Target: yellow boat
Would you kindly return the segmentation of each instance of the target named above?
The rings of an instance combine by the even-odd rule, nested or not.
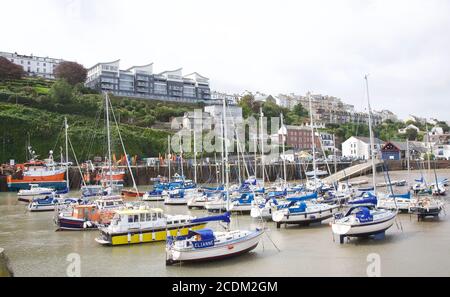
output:
[[[206,222],[196,222],[196,217],[185,215],[165,215],[162,209],[154,208],[142,208],[138,209],[129,209],[116,211],[110,225],[106,227],[100,228],[100,237],[96,238],[97,242],[103,245],[108,245],[112,246],[144,243],[161,241],[165,241],[168,236],[184,236],[188,234],[189,230],[198,230],[206,227]]]

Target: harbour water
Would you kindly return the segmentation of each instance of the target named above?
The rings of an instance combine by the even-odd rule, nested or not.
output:
[[[334,242],[328,220],[322,224],[308,227],[290,226],[286,228],[276,229],[275,223],[266,223],[269,230],[259,245],[253,252],[236,258],[208,263],[187,264],[165,267],[165,243],[153,243],[138,245],[109,247],[101,246],[93,240],[98,236],[98,231],[78,232],[55,232],[55,226],[53,222],[53,212],[43,213],[29,213],[25,204],[17,201],[16,193],[2,193],[0,195],[0,247],[4,248],[10,260],[11,267],[16,276],[66,276],[70,263],[67,259],[70,254],[79,254],[81,261],[81,276],[150,276],[154,277],[221,276],[367,276],[367,270],[373,259],[373,254],[379,255],[381,276],[450,276],[450,219],[443,212],[438,220],[427,220],[419,223],[416,217],[408,214],[399,214],[398,219],[398,226],[394,225],[387,231],[385,239],[353,239],[348,243],[340,245],[337,236]],[[261,225],[260,221],[244,215],[233,215],[233,226],[241,228],[253,228]],[[189,213],[198,216],[204,216],[206,212],[197,210],[188,211],[186,206],[165,207],[162,202],[154,205],[163,208],[168,214]],[[406,179],[405,172],[391,172],[391,179]],[[450,170],[438,170],[439,177],[450,177]],[[210,227],[218,229],[219,225],[211,224]],[[379,182],[384,181],[383,176],[379,174]],[[412,177],[420,177],[417,171]],[[370,180],[370,176],[366,176],[361,178]],[[448,206],[448,198],[443,198]],[[398,187],[401,192],[407,189]]]

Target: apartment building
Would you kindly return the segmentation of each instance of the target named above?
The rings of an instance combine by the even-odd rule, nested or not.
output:
[[[163,100],[179,102],[203,102],[211,99],[209,79],[195,72],[187,75],[183,76],[181,68],[174,70],[158,73],[154,73],[153,68],[153,63],[141,66],[134,66],[126,70],[120,70],[120,60],[104,63],[99,63],[88,69],[87,79],[85,85],[88,87],[101,91],[107,91],[119,96],[133,97],[146,99]]]

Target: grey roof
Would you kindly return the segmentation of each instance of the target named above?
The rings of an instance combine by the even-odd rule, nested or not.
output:
[[[370,139],[369,137],[357,136],[353,136],[357,139],[361,141],[366,143],[370,143]],[[382,144],[386,143],[384,141],[377,138],[374,138],[374,143],[377,144]]]

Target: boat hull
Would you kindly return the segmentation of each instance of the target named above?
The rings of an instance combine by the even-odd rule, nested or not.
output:
[[[244,254],[249,252],[256,248],[259,243],[261,235],[264,233],[260,231],[254,235],[243,241],[239,242],[226,243],[219,246],[211,247],[213,248],[198,249],[186,251],[180,251],[175,249],[169,250],[170,256],[166,263],[168,265],[183,262],[198,262],[216,260],[229,258]]]
[[[147,243],[152,242],[165,241],[167,238],[168,232],[170,236],[184,236],[188,234],[189,230],[196,230],[203,229],[206,225],[206,223],[197,223],[195,224],[189,224],[179,227],[167,228],[160,228],[140,230],[114,234],[108,234],[102,231],[101,238],[96,238],[97,242],[103,245],[115,246],[120,245],[125,245]]]
[[[56,180],[42,181],[21,181],[13,180],[9,182],[7,182],[8,190],[10,191],[14,191],[25,190],[30,188],[30,184],[37,184],[39,187],[52,188],[56,190],[61,190],[66,189],[67,184],[65,180],[60,181]]]
[[[273,212],[272,218],[277,224],[277,229],[283,224],[309,224],[318,223],[328,219],[334,216],[338,209],[338,206],[329,208],[328,210],[309,212],[297,213],[293,213],[286,215],[285,213],[281,218],[280,212]]]
[[[391,216],[391,217],[380,222],[372,222],[364,224],[356,225],[352,225],[333,223],[332,228],[333,233],[341,236],[350,237],[367,237],[373,235],[379,234],[384,232],[391,227],[394,223],[396,215]]]

